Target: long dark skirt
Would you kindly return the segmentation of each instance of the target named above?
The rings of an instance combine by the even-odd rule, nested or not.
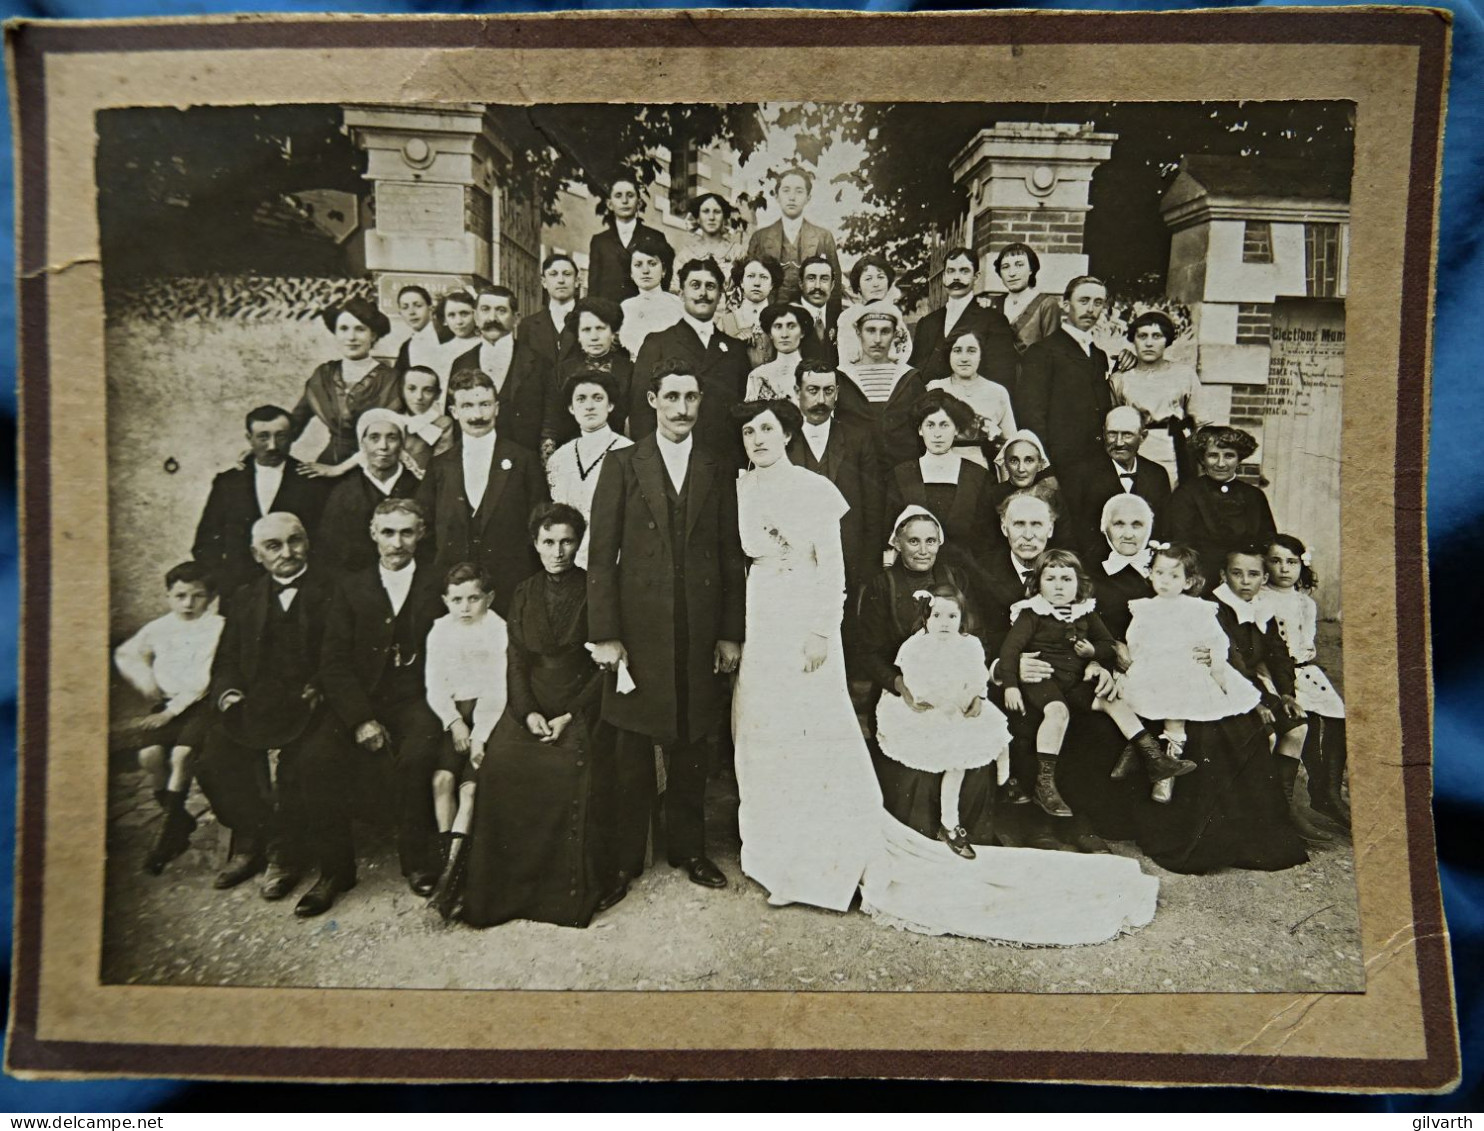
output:
[[[1140,847],[1161,867],[1181,874],[1201,874],[1225,867],[1276,872],[1308,861],[1307,853],[1289,819],[1287,802],[1278,775],[1278,756],[1269,750],[1267,730],[1255,712],[1211,723],[1189,722],[1185,757],[1196,762],[1199,770],[1175,780],[1173,801],[1164,805],[1144,798],[1135,812]]]
[[[877,778],[882,790],[884,807],[893,818],[929,838],[936,837],[941,826],[941,794],[942,774],[915,769],[899,763],[882,753],[873,740],[870,745]],[[981,844],[992,843],[995,784],[995,767],[991,765],[966,772],[960,793],[960,823],[969,831],[971,842]]]
[[[586,928],[602,893],[595,867],[595,837],[592,832],[592,743],[581,718],[575,718],[557,745],[543,744],[530,735],[523,724],[507,713],[494,730],[478,773],[465,901],[465,921],[476,927],[490,927],[516,918]]]

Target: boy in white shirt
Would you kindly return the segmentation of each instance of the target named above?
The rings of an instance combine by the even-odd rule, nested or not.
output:
[[[191,782],[193,757],[202,745],[210,715],[204,700],[210,682],[211,668],[224,623],[223,616],[209,610],[217,591],[205,567],[193,561],[174,566],[164,577],[171,612],[151,621],[115,650],[114,659],[120,673],[152,706],[151,712],[127,720],[127,731],[140,737],[139,764],[146,773],[165,816],[159,833],[143,864],[147,874],[158,875],[167,863],[185,852],[197,823],[184,807]]]
[[[493,594],[492,580],[482,568],[468,562],[455,565],[447,574],[443,598],[449,614],[435,621],[427,638],[425,678],[428,703],[446,730],[432,778],[435,817],[444,847],[444,866],[428,905],[448,920],[456,903],[465,865],[464,848],[473,814],[476,772],[484,758],[486,744],[506,705],[506,633],[505,621],[489,612]]]

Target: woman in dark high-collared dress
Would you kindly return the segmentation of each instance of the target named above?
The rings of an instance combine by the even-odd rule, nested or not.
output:
[[[1192,545],[1200,555],[1208,592],[1218,585],[1228,549],[1265,540],[1278,532],[1268,499],[1260,488],[1237,478],[1240,465],[1254,453],[1258,444],[1252,435],[1241,429],[1225,425],[1207,425],[1198,430],[1191,444],[1204,474],[1179,484],[1173,492],[1162,517],[1171,541]]]
[[[378,362],[371,354],[372,346],[390,331],[390,321],[369,299],[354,298],[324,311],[322,318],[328,329],[335,335],[342,357],[319,365],[308,379],[302,397],[292,412],[292,438],[297,440],[312,419],[317,417],[329,432],[329,442],[314,462],[301,465],[301,473],[311,476],[338,477],[355,466],[354,458],[359,450],[355,427],[362,413],[374,406],[402,411],[401,374],[392,367]]]
[[[489,927],[517,918],[575,927],[587,926],[604,892],[595,864],[594,739],[601,696],[601,673],[586,650],[587,628],[586,573],[572,564],[587,525],[581,514],[567,504],[551,503],[538,508],[531,521],[532,537],[544,569],[516,587],[507,616],[507,706],[487,745],[478,776],[463,918],[472,926]]]
[[[1000,527],[994,508],[994,478],[982,466],[959,455],[954,448],[956,437],[973,427],[974,411],[946,391],[934,390],[922,394],[913,405],[912,416],[924,450],[920,458],[894,466],[887,484],[885,514],[895,515],[908,505],[920,506],[940,517],[946,542],[952,540],[959,550],[980,561],[986,561]]]

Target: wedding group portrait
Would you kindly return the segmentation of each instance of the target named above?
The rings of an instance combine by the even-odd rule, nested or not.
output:
[[[1343,102],[553,104],[371,103],[106,109],[95,116],[107,393],[110,727],[102,981],[170,985],[501,989],[1134,992],[1364,991],[1351,829],[1342,630],[1340,482],[1354,108]]]

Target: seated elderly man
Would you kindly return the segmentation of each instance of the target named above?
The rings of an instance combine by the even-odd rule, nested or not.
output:
[[[973,579],[984,622],[980,632],[988,656],[997,656],[1011,627],[1011,608],[1026,598],[1036,559],[1046,550],[1058,518],[1047,500],[1026,490],[1008,496],[999,506],[1000,523],[1009,552],[977,562],[967,558],[963,563]],[[1101,851],[1106,848],[1079,815],[1066,820],[1048,817],[1038,808],[1027,806],[1016,818],[996,822],[996,836],[1006,845]],[[1040,766],[1034,746],[1035,726],[1027,724],[1027,715],[1010,715],[1013,741],[1011,750],[1012,776],[1004,798],[1017,806],[1029,800],[1029,783],[1036,781]],[[1078,777],[1081,752],[1078,737],[1086,718],[1079,712],[1052,772],[1052,792],[1067,790],[1067,779]],[[1034,684],[1053,677],[1053,665],[1027,651],[1019,663],[1019,683]],[[1085,673],[1098,695],[1113,687],[1113,674],[1096,661],[1089,662]],[[1090,728],[1095,740],[1113,742],[1119,733],[1100,721]],[[991,664],[991,675],[996,684],[1002,683],[997,662]],[[1123,741],[1118,739],[1114,754]]]
[[[414,892],[426,896],[436,884],[438,867],[432,853],[434,838],[431,786],[432,763],[442,728],[427,702],[425,684],[425,641],[434,620],[443,614],[442,587],[428,568],[417,565],[415,552],[426,531],[424,512],[413,499],[389,498],[376,505],[367,530],[379,556],[376,565],[344,576],[333,596],[326,619],[319,676],[329,706],[306,741],[303,774],[310,838],[319,869],[319,879],[297,904],[295,914],[309,918],[329,911],[338,895],[356,885],[356,864],[351,825],[351,785],[370,772],[391,771],[401,869]]]
[[[251,527],[251,553],[262,572],[257,579],[239,588],[227,605],[225,626],[214,660],[207,701],[217,714],[204,744],[197,778],[219,822],[233,831],[235,858],[214,880],[218,890],[236,886],[272,865],[261,892],[266,900],[281,899],[291,891],[304,864],[303,832],[305,821],[301,777],[304,739],[321,710],[322,694],[318,677],[321,645],[332,586],[320,567],[310,565],[308,539],[300,518],[287,512],[270,512]],[[268,751],[278,749],[276,784],[270,774]]]
[[[372,514],[379,503],[389,498],[411,498],[416,494],[421,480],[404,466],[405,417],[384,408],[373,408],[358,418],[356,430],[363,465],[360,473],[347,474],[332,490],[321,518],[319,543],[331,568],[342,574],[371,567],[377,560],[376,546],[365,536]]]

